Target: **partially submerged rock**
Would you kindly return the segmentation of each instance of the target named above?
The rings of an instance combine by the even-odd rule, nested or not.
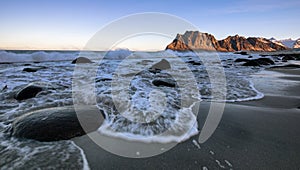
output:
[[[253,60],[250,60],[248,61],[241,66],[260,66],[260,65],[257,61]]]
[[[235,62],[247,62],[251,60],[248,59],[239,58],[234,61]]]
[[[284,62],[291,60],[295,60],[296,58],[295,57],[290,55],[287,55],[283,57],[282,60],[282,61],[286,61]]]
[[[260,59],[255,59],[255,61],[256,61],[261,65],[274,65],[275,64],[273,60],[269,58],[258,58]]]
[[[260,59],[256,59],[250,60],[243,64],[242,66],[254,66],[269,65],[273,65],[275,64],[274,61],[269,58],[258,58]]]
[[[249,54],[245,51],[237,51],[239,52],[235,52],[234,54],[247,55]]]
[[[186,62],[189,63],[193,65],[201,65],[201,62],[193,61],[195,60],[191,60]]]
[[[44,69],[44,67],[27,67],[22,70],[25,72],[35,72],[41,69]]]
[[[174,80],[170,79],[156,79],[152,81],[152,84],[156,86],[160,86],[175,87],[176,86],[176,82]]]
[[[1,88],[1,91],[3,91],[7,89],[8,87],[9,86],[5,85]]]
[[[171,69],[171,65],[170,64],[166,59],[162,59],[162,60],[155,64],[149,69],[152,70],[164,70]]]
[[[74,106],[66,106],[64,107],[57,107],[44,109],[31,112],[24,115],[16,119],[12,124],[11,133],[13,137],[32,139],[40,141],[49,141],[66,140],[78,136],[80,136],[98,129],[102,123],[104,119],[102,111],[95,106],[81,106],[74,108]]]
[[[30,84],[26,86],[19,90],[14,96],[15,99],[18,100],[23,100],[35,97],[37,94],[43,90],[43,87],[33,84]]]
[[[72,61],[72,64],[78,64],[89,63],[93,63],[91,60],[85,57],[79,57],[75,59]]]

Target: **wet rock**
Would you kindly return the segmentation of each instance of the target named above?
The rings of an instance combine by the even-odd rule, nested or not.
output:
[[[295,60],[296,58],[295,57],[290,55],[287,55],[283,57],[282,60],[283,61],[285,62],[291,60]]]
[[[41,69],[45,68],[46,67],[26,67],[28,68],[24,68],[23,71],[26,72],[35,72]]]
[[[273,65],[275,64],[274,61],[269,58],[260,58],[258,59],[250,60],[243,64],[242,66],[254,66],[269,65]]]
[[[103,115],[103,111],[99,110],[96,106],[84,106],[76,107],[76,112],[73,106],[66,106],[64,107],[60,107],[50,108],[34,111],[26,114],[18,118],[14,121],[10,130],[11,135],[15,137],[22,138],[32,139],[40,141],[50,141],[65,140],[70,139],[77,136],[80,136],[98,129],[102,123],[104,119]]]
[[[235,52],[234,54],[247,55],[249,54],[245,51],[238,51],[240,52]]]
[[[89,63],[93,63],[91,60],[85,57],[79,57],[75,59],[72,61],[72,64],[78,64]]]
[[[255,62],[256,60],[259,64],[264,65],[274,65],[275,64],[273,60],[269,58],[258,58],[260,59],[255,59]]]
[[[156,79],[152,81],[152,84],[156,86],[160,86],[175,87],[176,86],[176,82],[174,80],[170,79]]]
[[[32,84],[30,84],[26,86],[18,91],[14,96],[15,99],[18,100],[23,100],[35,97],[37,94],[43,90],[43,87]]]
[[[242,65],[243,66],[260,66],[260,65],[257,61],[253,60],[251,60],[247,62]]]
[[[187,61],[187,63],[189,63],[193,65],[201,65],[201,62],[199,62],[191,60],[192,61]]]
[[[9,87],[6,85],[0,89],[2,90],[0,91],[3,91],[7,89]]]
[[[235,62],[247,62],[251,60],[248,59],[239,58],[234,61]]]
[[[108,81],[112,81],[112,78],[99,78],[101,79],[96,79],[96,82]]]
[[[248,55],[248,58],[252,58],[254,57],[250,55],[249,57]]]
[[[149,69],[152,70],[164,70],[171,69],[171,65],[170,64],[166,59],[162,59],[162,60],[155,64]]]

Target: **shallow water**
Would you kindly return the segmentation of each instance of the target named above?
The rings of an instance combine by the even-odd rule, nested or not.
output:
[[[169,142],[175,141],[180,142],[197,133],[196,113],[192,112],[193,103],[203,100],[209,101],[214,100],[224,100],[231,102],[258,99],[264,96],[255,89],[249,79],[250,75],[264,68],[243,67],[240,63],[233,63],[234,59],[248,57],[229,53],[201,53],[197,55],[193,53],[178,53],[170,51],[145,53],[125,51],[110,52],[100,62],[99,58],[103,58],[106,52],[86,52],[82,53],[76,52],[0,52],[0,67],[0,138],[1,168],[6,169],[12,167],[18,168],[25,167],[51,167],[55,168],[84,167],[84,158],[81,151],[71,141],[49,142],[37,142],[30,140],[10,138],[4,131],[10,127],[12,121],[17,117],[27,112],[43,108],[71,105],[75,103],[86,104],[96,103],[98,107],[104,110],[106,115],[106,120],[98,132],[111,136],[140,141]],[[21,101],[16,101],[13,97],[17,90],[31,82],[46,88],[34,98]],[[79,56],[90,56],[97,63],[78,66],[75,68],[83,70],[73,78],[75,66],[69,61]],[[171,70],[164,70],[158,73],[151,72],[147,69],[165,57],[171,64]],[[156,79],[167,79],[176,83],[176,87],[153,86],[152,81]],[[77,79],[75,86],[79,86],[85,95],[72,98],[72,83],[73,79]],[[212,94],[212,79],[219,80],[223,78],[218,74],[221,68],[225,73],[226,84],[219,84],[216,80],[215,88]],[[22,72],[24,67],[44,67],[34,73]],[[84,71],[84,70],[95,70],[96,76]],[[212,55],[220,58],[220,62],[214,61]],[[86,85],[87,82],[94,82],[94,86]],[[195,60],[198,64],[188,63]],[[47,160],[40,158],[47,156]]]

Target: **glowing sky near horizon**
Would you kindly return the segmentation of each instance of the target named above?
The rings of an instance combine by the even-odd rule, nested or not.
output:
[[[247,37],[250,36],[283,39],[289,38],[296,39],[300,38],[300,22],[299,18],[300,14],[300,1],[296,0],[267,0],[263,1],[259,0],[242,0],[238,1],[230,0],[208,1],[173,1],[169,0],[161,1],[157,0],[149,1],[128,0],[120,1],[87,1],[83,0],[65,1],[54,0],[50,1],[30,0],[25,1],[17,0],[5,1],[0,1],[0,49],[81,49],[94,34],[104,26],[117,19],[124,16],[136,13],[149,12],[159,12],[172,14],[182,18],[192,23],[202,32],[207,32],[213,34],[217,39],[221,39],[231,35],[239,34]],[[122,43],[120,47],[127,48],[134,50],[162,50],[171,40],[165,38],[150,38],[149,37],[134,39],[132,42]],[[175,36],[177,32],[169,32]]]

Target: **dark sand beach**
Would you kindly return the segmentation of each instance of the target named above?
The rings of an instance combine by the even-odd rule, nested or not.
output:
[[[222,119],[213,135],[204,143],[200,145],[200,149],[194,144],[198,139],[199,135],[194,136],[186,141],[179,144],[170,150],[162,154],[153,157],[136,159],[121,157],[108,152],[103,149],[94,143],[86,136],[78,137],[73,139],[84,151],[91,169],[207,169],[299,169],[300,165],[300,154],[299,150],[300,140],[300,130],[299,126],[300,118],[300,85],[299,81],[300,69],[295,69],[282,68],[263,71],[253,75],[253,81],[256,89],[264,93],[265,97],[259,100],[243,102],[230,103],[226,103],[225,110]],[[199,130],[201,131],[210,103],[202,102],[198,116]]]

